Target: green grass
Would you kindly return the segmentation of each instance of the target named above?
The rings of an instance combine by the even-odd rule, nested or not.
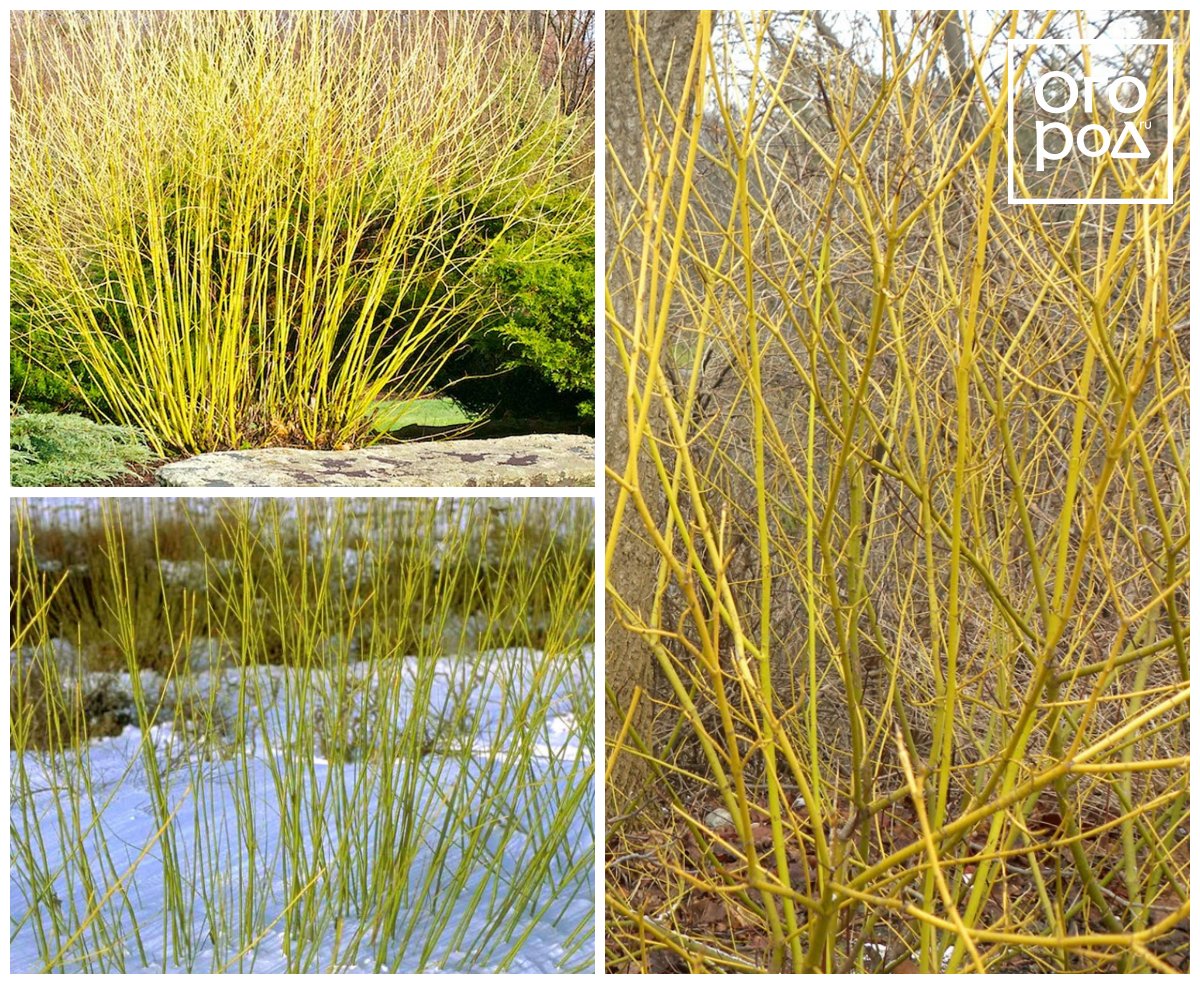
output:
[[[452,427],[469,425],[477,419],[466,413],[451,399],[443,397],[433,397],[408,400],[380,400],[377,405],[378,410],[374,425],[378,432],[391,432],[412,426],[429,427]]]

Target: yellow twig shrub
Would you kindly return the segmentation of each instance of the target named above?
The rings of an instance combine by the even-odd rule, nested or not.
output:
[[[661,562],[655,597],[634,599],[609,582],[613,609],[655,656],[660,682],[654,734],[610,733],[610,756],[640,756],[669,798],[678,838],[637,838],[650,810],[628,810],[608,878],[608,957],[613,966],[816,971],[886,970],[908,961],[922,971],[1168,969],[1186,960],[1189,873],[1188,352],[1187,20],[1166,15],[1178,56],[1148,69],[1149,105],[1158,105],[1173,71],[1179,121],[1173,177],[1159,164],[1143,179],[1119,160],[1104,175],[1123,200],[1172,192],[1174,205],[1009,206],[1005,190],[1006,93],[983,54],[1017,29],[1017,14],[999,15],[986,45],[967,35],[966,75],[957,93],[939,73],[956,19],[930,13],[902,30],[886,15],[876,22],[879,65],[826,44],[804,15],[700,17],[694,48],[674,53],[673,72],[691,71],[690,101],[642,118],[644,174],[627,158],[607,195],[618,237],[608,253],[609,328],[627,384],[628,458],[607,463],[619,491],[609,537],[644,536]],[[651,65],[645,16],[630,14],[616,38]],[[637,79],[646,106],[663,84],[649,71]],[[632,534],[619,525],[626,510],[641,519]]]
[[[549,226],[540,240],[551,251],[586,223],[587,125],[561,112],[553,85],[543,86],[534,46],[509,15],[352,12],[193,12],[26,12],[12,16],[12,257],[15,291],[28,305],[31,330],[45,330],[80,382],[98,387],[116,421],[138,425],[156,450],[196,451],[275,442],[334,448],[366,438],[378,396],[420,394],[488,312],[488,300],[475,275],[497,243]]]

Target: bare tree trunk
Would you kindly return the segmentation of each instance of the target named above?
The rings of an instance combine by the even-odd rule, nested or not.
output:
[[[968,117],[963,139],[968,142],[974,140],[984,122],[974,102],[974,65],[969,60],[964,23],[958,10],[938,12],[945,20],[943,25],[942,46],[948,62],[952,96],[956,100],[966,103]]]
[[[635,322],[635,287],[622,264],[612,263],[619,251],[631,259],[630,269],[636,270],[641,248],[640,236],[628,235],[618,244],[613,214],[628,214],[634,199],[615,163],[614,154],[635,189],[645,173],[645,131],[633,83],[635,57],[643,61],[643,78],[649,70],[662,79],[671,64],[664,91],[673,106],[680,105],[688,60],[694,41],[697,22],[696,11],[663,11],[643,13],[606,12],[606,135],[610,149],[606,161],[606,183],[610,199],[606,214],[607,268],[612,272],[607,286],[618,322],[629,327]],[[652,718],[649,694],[654,678],[653,655],[643,641],[622,623],[610,598],[606,603],[606,730],[609,746],[616,739],[637,690],[644,692],[631,723],[632,731],[649,743]],[[626,508],[608,575],[608,584],[640,616],[649,617],[656,583],[658,559],[634,510]],[[629,455],[629,437],[626,427],[626,377],[610,324],[606,347],[606,462],[616,471],[623,471]],[[644,760],[627,752],[616,760],[606,798],[609,818],[628,810],[642,797],[648,772]],[[644,52],[633,51],[628,18],[642,18],[653,65],[645,66]],[[652,120],[660,108],[652,85],[645,86],[645,113]],[[615,482],[606,482],[606,514],[612,518],[619,491]],[[651,502],[651,509],[660,513],[665,507],[662,502]],[[651,464],[647,461],[641,473],[651,474]]]

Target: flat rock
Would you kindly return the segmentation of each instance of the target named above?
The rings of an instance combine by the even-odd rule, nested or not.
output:
[[[383,445],[348,451],[322,451],[288,448],[272,448],[208,453],[162,466],[156,473],[157,485],[174,487],[432,487],[505,487],[528,486],[557,487],[590,487],[594,486],[595,442],[589,435],[536,434],[477,440],[456,440]]]

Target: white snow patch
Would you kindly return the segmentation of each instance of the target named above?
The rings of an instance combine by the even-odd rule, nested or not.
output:
[[[254,921],[264,934],[243,957],[210,943],[204,899],[196,899],[192,921],[193,951],[187,967],[174,958],[163,916],[167,888],[142,734],[135,728],[68,753],[12,755],[12,842],[40,836],[51,881],[34,891],[27,864],[13,856],[10,896],[10,972],[38,971],[42,965],[31,909],[52,906],[60,913],[87,910],[82,887],[69,890],[61,871],[63,861],[82,849],[104,892],[117,874],[133,869],[126,883],[128,902],[141,929],[145,963],[132,939],[108,941],[123,950],[126,972],[282,972],[288,970],[285,909],[288,890],[281,864],[280,825],[288,803],[276,780],[289,761],[311,764],[305,779],[315,796],[379,779],[386,769],[413,766],[373,759],[333,761],[323,750],[296,753],[284,739],[286,714],[319,712],[322,680],[312,673],[302,706],[297,671],[267,665],[251,669],[267,711],[242,729],[250,755],[231,757],[229,748],[205,748],[176,721],[151,726],[145,736],[160,764],[170,764],[167,799],[176,812],[171,827],[186,876],[215,853],[230,887],[255,877],[265,909]],[[526,650],[487,653],[476,659],[442,659],[430,670],[409,657],[380,665],[354,664],[352,672],[365,681],[373,673],[394,673],[395,711],[402,719],[414,712],[414,691],[420,678],[426,695],[422,710],[431,726],[467,708],[480,715],[470,757],[438,759],[436,752],[418,762],[418,791],[431,851],[443,792],[464,767],[471,780],[505,782],[506,737],[514,734],[514,694],[536,693],[545,685],[535,671],[539,656]],[[533,828],[554,814],[591,759],[579,739],[591,722],[574,720],[571,691],[591,686],[589,651],[578,675],[531,704],[550,708],[543,721],[532,722],[533,780],[472,819],[499,853],[497,870],[511,874],[527,866],[539,847],[538,829],[503,836],[501,805],[530,819]],[[423,970],[487,972],[487,956],[510,950],[506,940],[483,940],[486,904],[470,913],[471,895],[489,880],[478,870],[459,891],[453,918],[440,923],[418,902],[398,923],[411,940],[405,956],[393,965],[378,967],[366,944],[349,964],[335,954],[339,927],[330,924],[322,940],[300,942],[311,954],[314,971],[403,972],[419,969],[421,950],[429,940],[439,943]],[[589,962],[594,944],[590,928],[582,942],[569,936],[594,910],[591,864],[569,882],[544,885],[513,940],[534,924],[508,971],[555,972]],[[214,661],[213,667],[193,674],[191,688],[221,715],[236,720],[243,673]],[[552,870],[562,875],[595,849],[591,815],[594,795],[590,787],[579,803]],[[65,798],[57,790],[83,770],[91,779],[93,798],[81,797],[80,838],[63,837],[57,813]],[[298,813],[308,844],[313,838],[313,803]],[[248,854],[241,825],[249,815],[255,827],[255,849]],[[364,722],[375,679],[356,692]],[[142,679],[148,695],[162,693],[162,680],[152,673]],[[433,855],[416,858],[413,872],[427,871]],[[99,857],[100,840],[107,842],[112,860]],[[354,929],[347,917],[343,935]]]

